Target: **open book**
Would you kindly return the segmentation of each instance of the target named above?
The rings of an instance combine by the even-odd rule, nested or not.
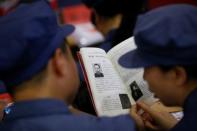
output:
[[[143,69],[130,69],[124,68],[118,64],[118,60],[121,56],[127,52],[136,48],[135,46],[133,36],[119,44],[113,48],[107,53],[103,49],[97,48],[81,48],[79,54],[80,62],[82,66],[86,81],[88,85],[89,90],[96,112],[98,116],[113,116],[128,113],[131,107],[136,101],[141,100],[145,101],[146,103],[151,104],[157,100],[152,96],[154,96],[148,89],[147,83],[143,79]]]

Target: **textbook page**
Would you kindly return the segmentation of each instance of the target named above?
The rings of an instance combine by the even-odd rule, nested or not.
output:
[[[146,103],[150,105],[152,105],[155,101],[159,100],[154,98],[154,94],[150,92],[148,88],[148,85],[145,80],[144,82],[143,75],[143,68],[134,69],[130,69],[122,67],[118,62],[119,58],[126,53],[136,48],[136,46],[134,42],[134,38],[132,37],[130,37],[116,46],[110,50],[107,54],[111,61],[114,66],[119,74],[128,91],[132,96],[135,101],[142,100]]]
[[[81,48],[80,51],[81,56],[83,60],[83,62],[88,79],[89,84],[93,99],[96,109],[98,117],[99,116],[116,116],[116,115],[128,113],[130,108],[131,108],[131,104],[136,103],[132,100],[129,99],[131,99],[127,92],[127,90],[118,74],[114,68],[111,62],[108,58],[104,50],[97,48]]]

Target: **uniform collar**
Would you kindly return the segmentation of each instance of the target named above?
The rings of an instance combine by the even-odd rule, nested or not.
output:
[[[188,112],[186,113],[192,112],[196,112],[197,108],[197,89],[193,90],[195,91],[192,91],[186,99],[184,103],[183,109],[184,107],[184,112]]]
[[[5,113],[4,121],[5,120],[12,120],[20,118],[29,117],[33,117],[46,115],[57,114],[70,114],[68,108],[64,102],[64,101],[49,99],[41,99],[37,100],[25,101],[17,102],[7,108],[8,111],[9,109],[9,112]]]
[[[105,38],[105,42],[108,42],[113,40],[113,38],[115,35],[117,31],[117,29],[114,29],[110,30]]]

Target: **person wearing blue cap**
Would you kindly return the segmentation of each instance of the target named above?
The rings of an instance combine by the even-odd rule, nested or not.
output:
[[[182,119],[177,123],[173,118],[167,117],[164,114],[152,109],[143,102],[138,103],[133,110],[135,115],[133,115],[135,120],[137,120],[138,126],[144,126],[153,130],[189,131],[196,131],[197,129],[196,123],[197,119],[197,67],[197,7],[195,6],[185,4],[175,4],[177,5],[164,6],[151,11],[143,15],[138,18],[134,33],[135,41],[138,49],[131,51],[124,55],[119,59],[119,63],[123,66],[127,68],[133,68],[144,67],[144,79],[148,82],[150,90],[154,92],[159,99],[165,104],[169,106],[183,106],[184,115]],[[144,118],[146,117],[137,114],[137,109],[142,109],[148,117]]]
[[[12,12],[7,15],[0,18],[0,74],[0,78],[4,83],[13,97],[14,104],[7,108],[2,122],[0,122],[0,131],[21,131],[19,130],[28,131],[60,131],[64,130],[75,131],[99,131],[103,130],[114,131],[132,131],[136,129],[133,121],[129,114],[127,115],[117,116],[112,118],[106,117],[99,117],[99,118],[85,114],[79,116],[71,114],[71,113],[68,107],[75,95],[79,84],[79,80],[74,60],[66,44],[65,37],[69,35],[74,29],[72,25],[66,25],[63,27],[58,26],[55,14],[50,7],[47,2],[43,0],[38,1],[30,4],[22,4],[19,6]]]

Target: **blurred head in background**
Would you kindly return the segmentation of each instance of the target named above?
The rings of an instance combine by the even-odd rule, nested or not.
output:
[[[135,25],[136,19],[139,13],[143,12],[143,10],[144,0],[81,0],[90,8],[92,8],[93,12],[93,16],[92,20],[93,22],[96,26],[99,31],[105,36],[112,30],[115,29],[117,30],[112,42],[113,44],[117,44],[122,41],[131,36],[132,36],[133,32],[133,29]]]

